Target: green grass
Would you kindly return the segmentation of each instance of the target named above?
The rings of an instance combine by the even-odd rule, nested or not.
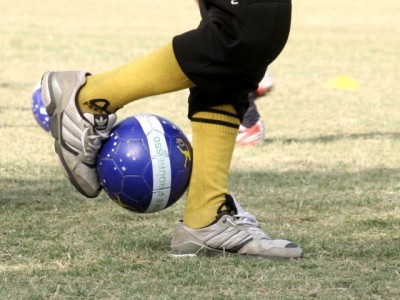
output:
[[[246,209],[255,214],[269,235],[295,241],[305,249],[305,258],[297,261],[274,261],[226,257],[220,258],[174,259],[168,255],[171,230],[182,214],[185,198],[165,211],[148,215],[133,214],[117,206],[103,194],[96,200],[86,199],[78,194],[61,175],[53,150],[52,139],[34,122],[30,105],[32,90],[44,71],[52,69],[86,69],[93,72],[101,72],[128,62],[169,41],[173,35],[195,27],[199,20],[195,4],[185,0],[125,1],[73,1],[39,2],[24,0],[13,0],[0,8],[0,299],[365,299],[400,299],[400,159],[399,50],[400,38],[399,1],[339,0],[330,2],[313,0],[294,1],[292,32],[287,47],[270,69],[276,81],[276,89],[257,103],[268,127],[266,143],[263,147],[235,149],[229,188]],[[187,90],[177,93],[155,97],[128,105],[119,115],[120,119],[137,112],[151,112],[164,115],[189,132],[190,124],[186,118]],[[351,91],[324,88],[324,83],[337,76],[349,76],[357,82],[359,89]]]

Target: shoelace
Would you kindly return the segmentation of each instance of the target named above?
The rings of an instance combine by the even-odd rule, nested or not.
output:
[[[241,210],[241,211],[234,215],[233,214],[234,219],[227,218],[227,220],[231,225],[235,227],[239,225],[246,225],[248,231],[260,236],[263,238],[270,239],[261,229],[259,226],[259,223],[255,216],[246,211]]]
[[[83,150],[84,155],[89,161],[94,162],[96,159],[97,154],[100,149],[102,145],[102,140],[107,139],[109,135],[109,131],[105,132],[97,131],[97,129],[95,134],[88,134],[89,132],[89,127],[87,127],[82,133],[81,138],[81,142]]]
[[[259,227],[259,223],[254,215],[253,215],[246,211],[241,211],[234,215],[236,225],[244,224],[242,225],[248,225],[252,226]]]

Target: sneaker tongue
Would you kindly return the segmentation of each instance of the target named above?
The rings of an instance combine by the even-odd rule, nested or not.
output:
[[[241,207],[239,203],[234,197],[229,194],[226,194],[226,201],[223,203],[221,205],[218,210],[218,214],[225,214],[227,213],[231,215],[236,215],[246,213],[246,211]]]
[[[250,225],[257,228],[259,227],[259,223],[256,218],[255,216],[244,210],[236,199],[232,196],[228,194],[226,196],[226,200],[225,204],[231,212],[233,212],[234,217],[236,217],[237,223]]]
[[[228,194],[226,196],[226,204],[232,212],[233,210],[235,215],[238,214],[244,213],[245,211],[240,205],[238,201],[232,196]]]

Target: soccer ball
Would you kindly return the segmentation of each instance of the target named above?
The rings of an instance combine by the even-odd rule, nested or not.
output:
[[[35,87],[32,96],[32,112],[34,117],[36,121],[45,131],[49,132],[50,130],[50,118],[46,111],[41,95],[41,86],[40,81]]]
[[[179,127],[163,117],[150,114],[140,114],[123,120],[113,128],[108,139],[104,142],[99,152],[96,167],[100,182],[103,188],[112,200],[127,210],[139,213],[151,213],[163,210],[176,202],[186,190],[189,183],[192,166],[192,148],[186,136]]]

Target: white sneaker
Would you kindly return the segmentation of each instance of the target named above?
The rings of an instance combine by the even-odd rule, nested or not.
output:
[[[109,136],[109,133],[116,121],[116,115],[81,113],[77,105],[77,93],[86,82],[86,72],[69,71],[67,72],[48,72],[43,75],[41,86],[43,102],[50,117],[50,126],[52,135],[55,140],[55,150],[58,155],[64,173],[77,190],[87,197],[93,198],[99,194],[101,189],[95,167],[97,154],[101,146],[103,140]]]
[[[196,229],[189,228],[181,221],[176,224],[171,244],[172,249],[171,254],[174,257],[179,257],[198,256],[202,255],[211,256],[229,254],[251,256],[272,259],[283,259],[300,258],[303,253],[302,249],[292,242],[285,240],[272,240],[260,229],[259,224],[255,217],[242,209],[238,202],[230,195],[226,195],[226,202],[220,207],[225,207],[225,210],[221,211],[216,221],[207,227]]]

